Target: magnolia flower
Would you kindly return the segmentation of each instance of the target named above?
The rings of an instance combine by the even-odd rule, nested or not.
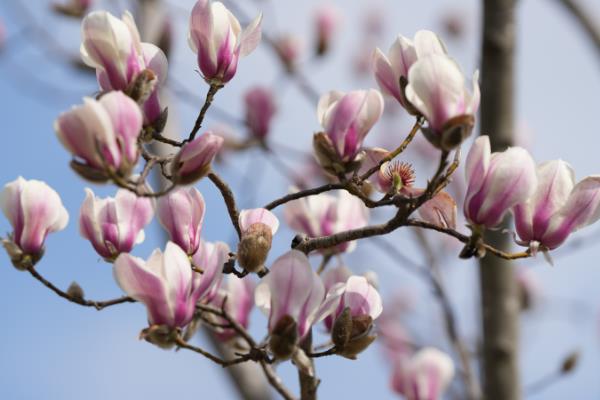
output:
[[[443,393],[451,381],[454,375],[454,366],[451,358],[446,354],[434,348],[423,348],[410,358],[402,358],[397,361],[394,370],[392,378],[392,388],[398,393],[406,397],[407,400],[437,400],[441,398]]]
[[[247,329],[249,325],[249,317],[254,305],[254,300],[253,295],[255,288],[255,284],[249,278],[243,279],[239,278],[233,275],[229,275],[226,283],[221,285],[208,304],[218,309],[224,309],[227,313],[232,318],[243,327]],[[214,328],[217,338],[222,341],[227,341],[235,337],[236,333],[232,328]],[[214,318],[213,322],[218,325],[227,325],[227,321],[223,318],[209,314],[210,318]]]
[[[209,131],[183,146],[176,156],[172,164],[172,169],[175,180],[180,184],[190,184],[206,176],[210,171],[212,162],[221,149],[224,143],[224,138]]]
[[[144,109],[147,123],[154,123],[162,114],[162,110],[159,104],[157,89],[166,79],[168,63],[165,55],[158,47],[150,43],[142,43],[136,26],[132,16],[129,12],[125,12],[120,20],[106,11],[96,11],[87,15],[82,22],[82,42],[80,53],[85,64],[96,69],[97,76],[100,87],[105,91],[114,90],[126,91],[130,95],[134,95],[134,91],[141,89],[134,84],[138,78],[143,78],[150,87],[135,100],[145,100]],[[140,74],[149,69],[152,73],[145,75]]]
[[[346,167],[341,164],[353,163],[361,149],[363,140],[382,115],[384,106],[383,98],[377,90],[370,89],[365,91],[354,91],[346,94],[336,91],[329,92],[320,98],[316,115],[325,131],[315,135],[313,143],[318,160],[325,169],[334,171],[334,173],[345,172]]]
[[[293,72],[299,60],[303,53],[304,47],[304,42],[297,36],[291,34],[287,34],[278,38],[274,43],[278,56],[288,71]]]
[[[339,9],[331,4],[322,4],[315,11],[314,16],[316,35],[316,54],[320,56],[324,55],[329,49],[332,38],[340,23],[341,18]]]
[[[75,157],[71,164],[74,170],[83,177],[90,180],[102,182],[108,180],[112,172],[124,177],[129,175],[137,162],[139,155],[137,143],[142,127],[142,114],[137,104],[131,99],[121,92],[114,91],[102,96],[99,101],[92,98],[84,98],[84,103],[74,107],[70,110],[61,114],[55,122],[54,127],[60,141]]]
[[[297,232],[305,234],[311,238],[330,235],[344,231],[363,227],[367,225],[369,215],[368,210],[361,200],[345,191],[339,191],[337,196],[324,193],[288,202],[284,211],[284,217],[290,228]],[[339,245],[332,249],[324,250],[330,252],[349,252],[353,250],[356,244],[355,242],[348,242]]]
[[[474,123],[474,117],[478,109],[480,100],[480,94],[478,82],[478,71],[474,72],[471,92],[465,88],[465,79],[458,65],[454,60],[443,54],[431,54],[426,57],[418,59],[411,67],[408,74],[408,84],[405,91],[407,100],[428,120],[428,127],[422,130],[429,141],[436,146],[444,150],[451,150],[460,144],[471,133]]]
[[[26,180],[21,177],[5,185],[0,195],[0,205],[5,216],[13,227],[13,231],[8,238],[3,240],[3,244],[15,266],[21,269],[32,267],[43,255],[45,238],[48,234],[62,230],[66,227],[69,217],[57,192],[50,187],[44,182],[36,180]]]
[[[192,259],[194,266],[202,271],[202,279],[200,283],[200,288],[202,295],[200,299],[208,302],[213,299],[221,283],[223,276],[223,267],[229,258],[230,249],[228,245],[222,242],[208,242],[201,239],[199,247]]]
[[[348,358],[353,359],[373,342],[376,336],[370,335],[373,325],[373,321],[382,313],[382,301],[378,292],[369,282],[366,277],[358,276],[350,276],[345,282],[334,285],[329,291],[322,308],[334,310],[326,322],[327,328],[331,331],[333,343],[336,347],[336,353]]]
[[[373,67],[376,80],[383,93],[393,97],[406,109],[413,114],[418,113],[406,98],[405,90],[408,83],[409,70],[416,61],[432,54],[446,54],[446,50],[445,46],[441,40],[435,33],[425,30],[421,30],[416,33],[413,41],[401,35],[399,35],[392,45],[387,56],[377,47],[373,55]]]
[[[246,92],[244,99],[246,110],[245,116],[245,121],[252,135],[259,140],[263,140],[267,135],[269,133],[271,122],[277,110],[274,95],[270,89],[262,87],[254,87]]]
[[[489,139],[486,135],[476,139],[470,150],[466,160],[465,169],[465,175],[468,182],[468,186],[464,204],[464,215],[472,226],[484,226],[491,229],[501,223],[507,211],[516,205],[525,202],[533,193],[537,184],[534,161],[526,150],[518,147],[512,147],[502,152],[491,153]]]
[[[202,227],[205,211],[205,203],[202,194],[194,187],[188,188],[179,188],[158,199],[157,206],[157,214],[161,224],[169,234],[171,240],[184,250],[189,255],[193,255],[199,249]]]
[[[189,37],[189,44],[191,48],[197,55],[199,68],[207,82],[220,85],[226,83],[232,79],[236,72],[239,58],[250,54],[259,44],[261,37],[261,27],[262,15],[257,16],[242,32],[238,19],[220,2],[211,2],[207,0],[198,0],[193,8],[190,20]]]
[[[237,253],[238,262],[247,272],[258,272],[262,270],[272,244],[272,238],[278,230],[279,222],[276,216],[271,212],[263,208],[243,210],[240,213],[238,222],[240,227],[241,235]]]
[[[171,329],[186,326],[192,319],[195,309],[196,303],[206,295],[212,288],[214,281],[208,281],[204,275],[193,271],[189,258],[182,249],[172,242],[167,242],[164,254],[158,249],[153,252],[147,261],[123,252],[114,262],[114,276],[118,284],[128,295],[144,304],[148,312],[148,320],[151,325],[163,325]],[[151,341],[157,338],[146,337]]]
[[[265,277],[257,287],[255,293],[255,299],[256,305],[269,313],[269,331],[271,335],[270,346],[274,354],[279,358],[288,358],[294,353],[297,343],[307,335],[312,325],[329,313],[330,310],[322,310],[321,306],[325,296],[325,289],[320,278],[312,269],[306,255],[299,251],[291,250],[277,259],[271,268],[271,272]]]
[[[108,197],[103,199],[96,197],[91,189],[86,188],[86,197],[81,207],[79,219],[80,232],[83,237],[90,241],[97,253],[106,259],[113,260],[121,253],[127,253],[131,251],[134,245],[143,242],[145,236],[143,229],[151,220],[154,213],[152,201],[148,198],[138,197],[133,193],[125,189],[118,190],[115,198]]]
[[[514,207],[515,223],[517,232],[524,245],[534,248],[541,246],[546,249],[553,249],[561,245],[572,232],[595,222],[600,218],[600,176],[596,175],[587,177],[576,184],[573,168],[568,164],[560,159],[543,163],[537,166],[537,183],[531,196],[518,204]]]

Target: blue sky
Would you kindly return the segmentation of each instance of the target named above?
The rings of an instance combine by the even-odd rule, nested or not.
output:
[[[0,332],[0,397],[4,399],[160,399],[166,396],[183,399],[205,397],[234,398],[222,370],[194,354],[166,352],[136,339],[146,322],[142,305],[129,304],[98,312],[64,302],[26,274],[12,269],[6,256],[0,254],[0,313],[5,319]],[[60,193],[72,219],[66,230],[48,238],[47,253],[38,270],[63,289],[76,280],[91,299],[107,299],[122,295],[112,279],[111,266],[103,262],[78,234],[77,217],[87,184],[68,169],[69,156],[57,141],[51,125],[58,114],[97,89],[90,76],[66,67],[61,54],[45,43],[31,44],[32,38],[21,36],[26,22],[12,1],[0,3],[0,17],[6,22],[9,38],[7,51],[0,53],[0,117],[4,149],[0,163],[0,182],[8,182],[20,176],[45,180]],[[525,1],[519,5],[516,106],[519,125],[526,125],[533,135],[531,150],[538,161],[561,158],[573,164],[578,178],[600,172],[597,154],[600,130],[597,121],[600,87],[599,58],[573,21],[555,2]],[[552,268],[539,261],[526,261],[543,285],[544,300],[537,310],[523,318],[522,347],[523,382],[530,383],[551,371],[567,353],[576,348],[582,351],[581,363],[575,373],[531,399],[594,399],[600,396],[597,372],[600,368],[599,265],[598,227],[590,227],[570,239],[589,237],[577,252],[564,250]],[[399,32],[408,37],[422,27],[440,31],[439,19],[444,10],[460,10],[468,27],[465,41],[445,41],[469,76],[479,61],[479,2],[473,0],[417,2],[340,0],[345,16],[335,51],[325,63],[309,63],[304,72],[320,91],[375,87],[372,76],[357,77],[350,71],[350,60],[360,43],[360,18],[368,7],[385,7],[385,32],[375,43],[386,50]],[[313,131],[319,128],[314,105],[305,100],[295,86],[283,80],[281,70],[266,46],[241,61],[238,76],[217,96],[216,105],[235,115],[242,115],[241,93],[255,83],[272,86],[278,91],[280,110],[273,129],[274,140],[308,152]],[[365,242],[345,261],[358,273],[372,268],[380,274],[384,294],[409,293],[415,298],[415,312],[408,322],[422,340],[447,349],[439,310],[426,286],[402,270],[401,266]],[[388,388],[389,370],[378,348],[374,346],[354,362],[338,358],[321,359],[317,364],[322,398],[395,398]],[[258,206],[287,191],[287,183],[261,152],[228,158],[228,165],[216,167],[238,192],[242,207]],[[476,318],[478,298],[474,263],[459,261],[449,256],[442,268],[466,339],[475,339],[478,329]],[[293,2],[289,0],[265,7],[265,30],[272,32],[286,28],[309,39],[312,10],[317,1]],[[195,60],[185,41],[187,16],[174,12],[177,39],[169,73],[201,97],[207,88],[195,72]],[[217,191],[205,181],[197,185],[208,201],[204,235],[209,240],[230,240],[233,234]],[[48,1],[27,2],[34,16],[76,56],[80,37],[78,24],[48,15]],[[189,131],[198,109],[174,100],[170,111],[182,133]],[[147,228],[147,241],[133,252],[146,258],[154,247],[163,246],[157,222]],[[390,239],[416,261],[420,259],[409,234],[400,231]],[[272,260],[288,246],[293,233],[285,229],[277,235]],[[279,371],[290,388],[297,390],[295,372],[288,364]],[[257,312],[252,319],[252,329],[259,338],[267,320]],[[410,124],[408,118],[400,118],[394,126],[398,142]],[[600,21],[600,5],[592,0],[583,1]],[[115,193],[109,186],[92,187],[103,195]],[[0,218],[0,232],[9,232],[10,226]],[[372,137],[393,134],[381,128]],[[209,111],[208,125],[219,122]],[[182,8],[191,8],[192,1],[180,2]],[[254,175],[261,180],[243,184]],[[246,191],[257,188],[253,197]],[[293,158],[285,161],[294,166]]]

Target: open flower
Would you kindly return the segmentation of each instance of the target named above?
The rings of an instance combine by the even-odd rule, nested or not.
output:
[[[172,241],[178,245],[189,255],[193,255],[199,249],[202,227],[205,211],[205,203],[202,195],[195,187],[177,189],[164,196],[159,198],[157,205],[157,212],[159,220],[161,224],[169,234]]]
[[[112,174],[117,174],[123,177],[127,177],[137,162],[139,155],[137,143],[142,127],[142,114],[137,104],[131,99],[121,92],[115,91],[102,96],[99,101],[92,98],[84,98],[84,104],[76,106],[59,116],[54,125],[58,137],[61,142],[75,157],[71,165],[76,172],[83,177],[92,181],[102,182],[108,180]]]
[[[560,159],[539,164],[537,168],[537,186],[529,199],[516,205],[513,210],[517,232],[524,245],[536,247],[541,246],[547,249],[553,249],[561,245],[571,233],[596,221],[600,218],[600,175],[588,176],[576,184],[573,168],[568,164]]]
[[[425,30],[420,30],[415,34],[414,41],[403,36],[399,35],[392,45],[387,56],[377,47],[373,55],[373,65],[376,80],[383,93],[393,97],[408,111],[413,114],[417,114],[417,112],[412,104],[407,100],[405,91],[408,83],[409,70],[417,60],[432,54],[446,54],[446,49],[443,43],[435,33]]]
[[[2,242],[16,268],[23,269],[33,266],[43,256],[44,242],[48,234],[54,232],[62,230],[66,227],[69,217],[57,192],[50,187],[44,182],[36,180],[26,180],[21,177],[5,185],[0,195],[0,205],[5,216],[13,227],[13,231],[8,239]]]
[[[478,109],[480,100],[480,94],[478,82],[478,71],[474,72],[471,92],[465,88],[465,79],[457,63],[448,56],[441,54],[431,54],[423,58],[419,58],[411,67],[408,73],[408,84],[406,88],[406,98],[428,120],[428,127],[421,130],[432,144],[444,150],[452,150],[463,142],[471,133],[474,123],[475,115]]]
[[[346,94],[338,91],[331,91],[320,98],[317,111],[318,118],[325,132],[316,134],[313,140],[316,156],[323,168],[334,173],[346,172],[350,163],[354,162],[362,146],[363,140],[382,115],[384,106],[383,97],[376,89],[352,91]]]
[[[82,21],[82,43],[80,51],[85,64],[96,69],[97,77],[101,88],[106,91],[113,90],[121,90],[131,95],[140,90],[138,78],[148,81],[146,93],[141,94],[136,100],[143,100],[146,122],[153,123],[161,116],[162,110],[159,104],[157,88],[166,80],[168,63],[165,55],[158,47],[150,43],[142,43],[134,20],[130,12],[125,12],[120,19],[105,11],[96,11],[87,15]],[[145,76],[140,73],[146,70],[151,70],[151,74]]]
[[[236,72],[239,59],[251,53],[259,44],[261,37],[261,27],[262,15],[257,16],[243,31],[236,17],[220,2],[212,2],[208,0],[198,0],[193,8],[190,20],[189,37],[189,45],[197,56],[199,68],[207,82],[217,84],[224,84],[231,80]]]
[[[286,206],[284,213],[284,217],[290,228],[311,238],[330,235],[344,231],[364,227],[368,222],[369,215],[368,210],[360,199],[344,191],[339,191],[337,196],[325,193],[307,197],[289,202]],[[326,252],[350,252],[355,248],[356,242],[347,242],[330,249],[325,249]]]
[[[407,400],[437,400],[441,398],[445,390],[451,381],[454,375],[454,366],[451,358],[446,354],[441,351],[434,348],[423,348],[410,358],[400,358],[397,362],[395,366],[392,378],[392,388],[398,393],[406,397]]]
[[[535,190],[537,183],[534,161],[526,150],[518,147],[512,147],[502,152],[491,153],[489,138],[484,135],[475,140],[466,159],[465,170],[468,186],[464,204],[464,215],[473,226],[484,226],[488,228],[492,228],[500,224],[507,211],[516,205],[525,202]]]
[[[229,275],[226,282],[222,284],[216,292],[214,296],[208,303],[218,309],[224,309],[227,313],[232,318],[243,327],[247,329],[249,325],[249,317],[254,305],[254,301],[253,294],[255,289],[255,285],[252,280],[239,278],[233,275]],[[236,334],[235,330],[228,328],[214,327],[217,338],[222,341],[226,341],[232,339]],[[227,325],[227,321],[223,318],[210,314],[206,316],[212,318],[215,323],[223,326]]]
[[[135,244],[141,243],[144,239],[144,233],[143,229],[152,219],[154,212],[151,199],[137,196],[128,190],[120,189],[114,198],[110,197],[102,199],[96,197],[91,189],[86,188],[86,197],[81,207],[79,219],[80,232],[83,237],[90,241],[97,253],[108,260],[112,260],[122,253],[129,253]]]
[[[313,271],[306,255],[300,251],[291,250],[280,257],[273,263],[271,271],[256,288],[255,295],[255,301],[258,306],[269,313],[269,331],[271,335],[270,348],[278,358],[289,358],[294,352],[299,341],[306,336],[313,324],[317,322],[317,317],[322,314],[320,308],[325,296],[325,289],[320,277]]]

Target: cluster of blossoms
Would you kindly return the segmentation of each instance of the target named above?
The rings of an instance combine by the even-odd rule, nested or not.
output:
[[[317,273],[298,244],[368,228],[370,197],[374,190],[384,196],[380,201],[404,200],[396,218],[404,223],[415,210],[424,222],[436,225],[437,230],[456,229],[457,204],[435,177],[426,188],[415,187],[415,169],[384,148],[364,148],[363,141],[384,113],[384,98],[378,90],[331,91],[320,98],[316,112],[322,131],[313,134],[314,157],[328,176],[339,180],[338,192],[301,196],[287,202],[283,219],[298,235],[292,243],[294,248],[268,263],[274,235],[279,231],[279,218],[267,207],[237,211],[230,201],[227,205],[239,239],[234,253],[222,242],[207,242],[201,238],[206,207],[202,194],[192,184],[209,175],[216,180],[211,164],[224,145],[224,138],[209,131],[195,137],[200,126],[182,143],[161,136],[168,116],[160,101],[160,91],[167,77],[168,59],[156,45],[142,42],[132,16],[127,12],[120,19],[105,11],[95,11],[83,18],[81,55],[86,65],[95,68],[100,94],[59,115],[54,126],[59,140],[72,156],[71,167],[81,177],[93,183],[113,182],[120,188],[114,197],[98,198],[89,187],[79,213],[80,233],[103,259],[112,264],[115,281],[128,296],[146,306],[149,325],[141,334],[149,342],[168,348],[181,343],[181,330],[194,324],[203,305],[223,312],[202,316],[222,341],[229,341],[239,334],[224,316],[228,316],[245,330],[254,304],[268,315],[268,336],[265,345],[276,360],[291,360],[302,366],[312,350],[304,346],[314,325],[322,321],[333,345],[332,353],[353,360],[375,340],[374,321],[383,313],[382,301],[375,283],[367,277],[354,275],[344,266],[322,271],[332,256],[350,252],[356,247],[356,236],[311,249],[319,251],[325,261]],[[472,231],[472,244],[481,244],[483,230],[497,228],[508,212],[514,213],[519,244],[527,246],[530,253],[555,249],[574,231],[600,219],[600,176],[590,176],[575,184],[573,169],[561,159],[536,165],[526,150],[516,147],[492,154],[487,136],[476,139],[466,159],[467,188],[463,211]],[[398,101],[417,121],[416,126],[441,153],[443,162],[471,133],[479,103],[478,72],[474,72],[472,88],[467,90],[463,73],[434,32],[418,31],[413,40],[398,36],[387,56],[377,48],[373,56],[375,76],[381,90]],[[203,78],[210,87],[205,110],[210,106],[209,97],[234,78],[241,58],[251,53],[261,41],[261,14],[244,27],[222,3],[198,0],[190,15],[189,41]],[[2,242],[16,268],[31,271],[43,256],[46,235],[64,229],[69,218],[58,194],[43,182],[20,178],[6,185],[0,196],[0,204],[14,231]],[[404,353],[395,362],[392,387],[408,399],[438,399],[455,374],[451,358],[434,348],[424,348],[412,354]],[[274,94],[268,88],[254,87],[245,94],[245,124],[253,141],[264,146],[277,108]],[[156,249],[146,260],[130,254],[144,239],[144,229],[155,215],[170,238],[163,251]],[[333,9],[323,8],[318,12],[316,54],[323,55],[328,49],[338,19]],[[291,74],[300,56],[299,45],[291,38],[284,38],[273,45]],[[144,181],[154,163],[160,164],[162,175],[173,183],[166,191],[155,192]],[[154,140],[174,144],[178,152],[164,159],[152,154],[146,145]],[[64,12],[84,13],[91,2],[73,2],[62,7]],[[253,273],[262,278],[258,285],[245,275]],[[147,162],[142,173],[136,174],[141,157]],[[236,262],[244,271],[238,272],[232,265]],[[481,255],[480,246],[471,255]]]

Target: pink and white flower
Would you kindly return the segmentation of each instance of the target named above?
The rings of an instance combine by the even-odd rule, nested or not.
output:
[[[231,80],[236,72],[239,59],[251,53],[259,44],[261,37],[261,27],[262,15],[258,16],[242,31],[239,21],[220,1],[198,0],[194,7],[190,18],[189,39],[190,48],[197,54],[198,65],[206,81],[210,83],[223,84]]]
[[[71,165],[81,176],[94,181],[105,181],[109,179],[109,170],[122,176],[128,176],[137,162],[139,155],[137,143],[142,127],[142,114],[137,104],[131,99],[121,92],[115,91],[102,96],[99,101],[92,98],[84,98],[84,104],[76,106],[70,110],[61,114],[55,122],[54,127],[60,141],[75,157]]]
[[[243,327],[247,329],[250,321],[249,317],[254,305],[254,299],[253,294],[255,289],[255,285],[253,281],[247,278],[243,279],[233,275],[229,275],[226,282],[222,284],[208,304],[218,309],[224,308],[228,315]],[[235,337],[236,333],[233,329],[227,328],[215,328],[217,337],[222,341],[227,341]],[[215,317],[214,322],[222,325],[226,325],[227,321],[220,317]]]
[[[256,86],[247,91],[244,97],[245,107],[245,122],[251,134],[256,138],[263,141],[270,131],[271,122],[277,110],[274,93],[269,89],[264,87]]]
[[[492,228],[497,226],[503,219],[507,211],[516,205],[527,201],[534,192],[538,180],[536,176],[534,161],[526,150],[518,147],[512,147],[502,152],[491,153],[489,138],[484,135],[475,140],[466,159],[465,172],[468,185],[464,206],[464,214],[471,225]]]
[[[120,19],[105,11],[96,11],[87,15],[82,22],[82,42],[80,53],[85,64],[96,69],[97,76],[100,87],[105,91],[116,90],[127,91],[143,70],[150,69],[156,77],[155,87],[143,105],[146,122],[152,123],[158,119],[162,113],[158,97],[158,89],[166,80],[168,64],[165,54],[158,47],[150,43],[142,43],[134,20],[130,12],[125,12]]]
[[[326,236],[348,230],[360,228],[367,225],[369,216],[368,210],[361,200],[344,191],[339,191],[336,196],[325,193],[307,197],[289,202],[284,211],[284,217],[290,228],[299,233],[303,233],[312,238]],[[350,252],[356,247],[356,242],[349,242],[338,245],[335,249],[326,249],[326,251],[343,252]]]
[[[230,248],[226,243],[220,242],[208,242],[201,239],[199,247],[195,254],[191,257],[195,267],[203,271],[200,283],[200,289],[202,292],[201,300],[210,301],[212,300],[220,286],[223,278],[223,267],[229,258]]]
[[[203,134],[192,141],[184,145],[176,156],[172,164],[172,169],[174,177],[179,184],[190,184],[206,176],[211,170],[211,166],[212,162],[221,149],[224,143],[224,138],[209,131]]]
[[[434,348],[424,348],[409,358],[400,358],[395,365],[391,383],[393,390],[402,395],[408,400],[436,400],[440,399],[454,376],[454,366],[451,358],[443,352]]]
[[[80,211],[79,222],[80,232],[83,237],[90,241],[97,253],[106,259],[112,260],[122,253],[128,253],[133,249],[134,245],[143,242],[145,237],[143,229],[152,219],[154,211],[151,199],[137,196],[128,190],[119,189],[115,197],[101,198],[96,197],[91,189],[85,188],[86,196]]]
[[[44,182],[36,180],[26,180],[21,177],[5,185],[0,195],[0,205],[5,216],[13,227],[13,231],[8,240],[3,241],[13,263],[19,268],[25,268],[34,265],[42,255],[44,250],[44,242],[48,234],[62,230],[66,227],[69,217],[57,192]]]
[[[480,98],[480,92],[478,82],[478,70],[473,75],[471,92],[465,88],[465,79],[457,63],[449,57],[443,54],[431,54],[423,58],[419,58],[410,68],[408,75],[408,84],[405,91],[407,100],[428,120],[428,127],[422,130],[430,142],[439,148],[446,150],[451,150],[460,144],[471,132],[474,125],[474,118],[479,106]]]
[[[415,35],[414,40],[411,40],[401,35],[399,35],[390,48],[387,57],[378,47],[373,54],[373,66],[376,80],[383,93],[393,97],[405,108],[411,113],[414,109],[413,107],[406,98],[405,90],[408,83],[409,70],[417,60],[424,58],[432,54],[439,54],[443,55],[447,54],[445,46],[439,37],[435,33],[425,30],[420,30]]]
[[[363,140],[382,115],[384,106],[383,96],[376,89],[354,91],[347,93],[332,91],[322,96],[319,101],[317,112],[318,118],[324,130],[328,144],[338,157],[340,162],[349,162],[354,160],[361,149]]]
[[[238,221],[241,233],[240,241],[238,245],[237,256],[238,264],[248,272],[258,272],[262,271],[272,244],[272,238],[278,230],[279,222],[276,216],[271,211],[261,208],[256,209],[241,210]]]
[[[197,251],[200,244],[202,227],[205,211],[205,203],[202,194],[194,187],[176,189],[165,196],[159,198],[157,204],[157,212],[159,220],[161,224],[169,234],[171,240],[185,251],[189,255],[193,255]]]
[[[148,312],[148,320],[151,325],[162,325],[172,328],[184,327],[192,320],[196,304],[213,287],[205,283],[206,278],[202,275],[193,271],[189,258],[182,249],[172,242],[167,242],[164,254],[158,249],[153,252],[147,261],[124,253],[117,258],[114,265],[114,276],[118,284],[128,295],[144,304]]]
[[[322,4],[314,11],[314,16],[316,35],[316,54],[320,56],[325,54],[329,50],[333,36],[338,29],[341,21],[341,16],[338,8],[331,4]]]
[[[524,245],[536,247],[542,246],[547,249],[553,249],[561,245],[572,232],[595,222],[600,218],[600,176],[596,175],[586,177],[576,184],[574,171],[569,164],[561,160],[555,160],[539,164],[536,169],[537,177],[537,184],[531,197],[515,206],[513,210],[515,217],[516,230]]]

